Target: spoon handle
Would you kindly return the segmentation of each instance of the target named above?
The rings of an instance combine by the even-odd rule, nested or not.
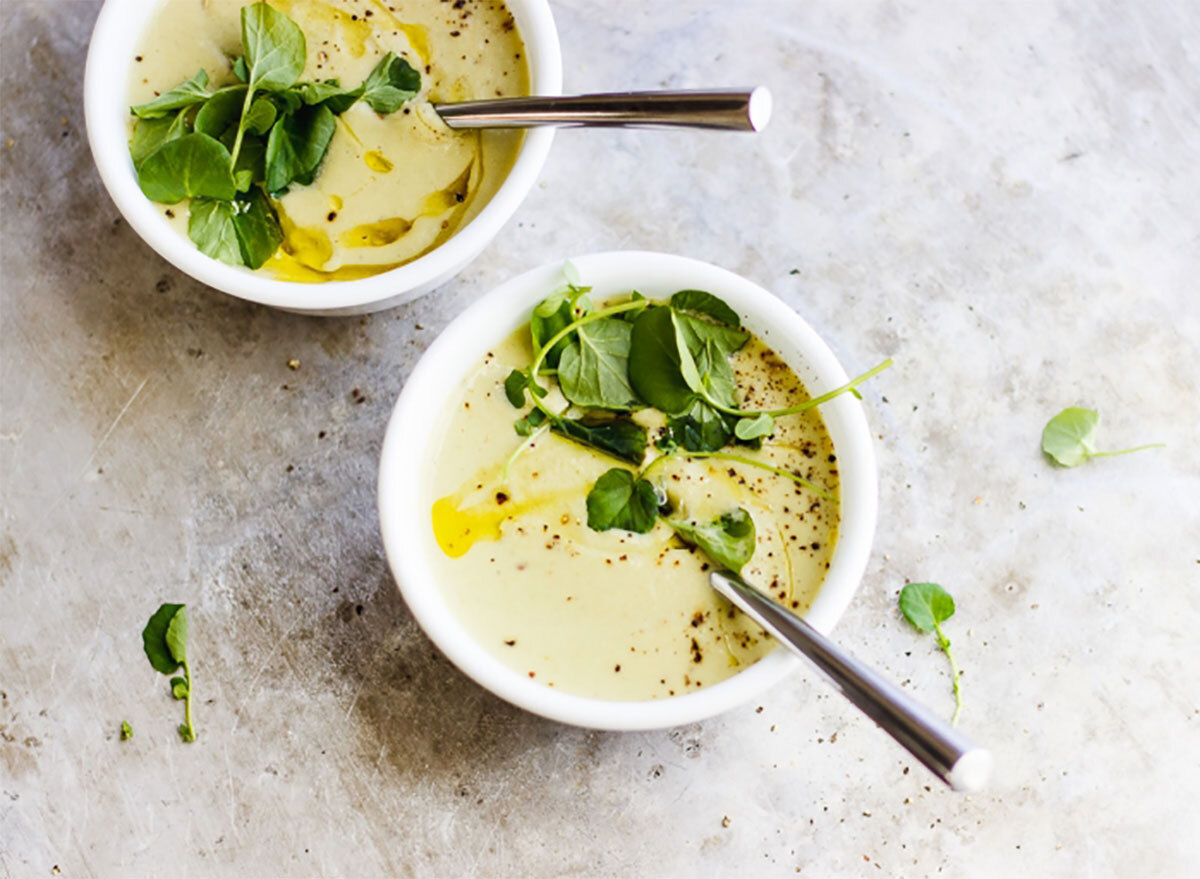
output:
[[[728,571],[711,574],[712,585],[789,649],[813,662],[850,700],[936,775],[955,790],[978,791],[986,784],[992,765],[991,754],[916,702],[879,674],[838,647],[800,617],[777,604]]]
[[[750,89],[731,89],[696,91],[651,91],[544,97],[527,97],[435,104],[434,108],[450,128],[518,128],[544,126],[637,127],[676,127],[739,131],[758,131],[765,127],[770,117],[772,98],[767,88],[760,86]]]

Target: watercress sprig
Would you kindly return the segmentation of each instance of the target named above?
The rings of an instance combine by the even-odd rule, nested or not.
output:
[[[186,606],[182,604],[162,604],[150,618],[142,632],[144,652],[153,668],[165,675],[172,675],[182,667],[183,676],[173,676],[170,681],[172,693],[175,699],[185,701],[185,722],[178,727],[182,741],[191,742],[197,740],[192,714],[192,697],[193,687],[187,653],[188,621]]]
[[[138,120],[129,144],[140,187],[150,200],[169,205],[191,198],[188,235],[202,252],[226,263],[258,269],[275,253],[284,239],[272,199],[282,196],[292,186],[313,183],[336,130],[336,117],[361,99],[382,116],[396,111],[420,90],[420,74],[404,59],[389,51],[357,89],[343,89],[337,81],[298,82],[307,61],[307,41],[295,21],[261,1],[241,9],[241,30],[244,55],[232,64],[236,82],[210,92],[208,74],[204,70],[149,102],[130,108]]]
[[[921,632],[934,631],[938,647],[945,653],[951,667],[955,708],[951,721],[951,725],[956,725],[963,706],[959,669],[951,648],[951,644],[940,625],[955,614],[955,603],[953,597],[940,585],[932,583],[909,583],[901,591],[899,597],[899,607],[906,620]]]
[[[1095,410],[1077,407],[1068,407],[1049,420],[1042,433],[1042,451],[1056,464],[1063,467],[1075,467],[1094,457],[1116,456],[1152,448],[1164,447],[1164,443],[1152,443],[1115,451],[1097,451],[1093,444],[1093,437],[1099,422],[1099,413]]]

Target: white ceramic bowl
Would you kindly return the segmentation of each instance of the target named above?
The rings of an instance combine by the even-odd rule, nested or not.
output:
[[[163,0],[106,0],[97,20],[88,53],[84,89],[85,111],[89,141],[100,175],[116,205],[131,227],[159,254],[181,270],[209,286],[244,299],[296,312],[331,315],[367,313],[390,307],[424,294],[457,274],[489,244],[532,187],[548,153],[554,132],[549,128],[528,130],[512,170],[495,195],[470,222],[437,249],[407,264],[378,275],[356,280],[309,284],[275,280],[219,261],[200,253],[191,241],[176,233],[138,187],[128,148],[129,103],[127,99],[131,63],[143,29]],[[526,45],[533,94],[552,95],[561,94],[562,66],[558,37],[547,0],[506,0]]]
[[[380,522],[388,560],[406,603],[425,632],[461,670],[497,695],[536,714],[583,727],[620,730],[663,728],[704,719],[753,699],[797,667],[798,660],[780,648],[726,681],[681,696],[650,701],[614,701],[582,697],[538,684],[493,656],[458,622],[444,599],[431,558],[440,551],[433,535],[430,512],[434,499],[429,462],[438,454],[429,412],[441,412],[488,348],[527,322],[533,306],[561,283],[561,261],[529,271],[481,297],[447,327],[418,363],[395,405],[382,450],[379,483]],[[681,256],[634,251],[601,253],[571,258],[596,300],[635,289],[656,300],[685,288],[704,289],[724,299],[743,317],[744,325],[774,349],[816,395],[845,383],[849,377],[817,333],[789,307],[761,287],[726,270]],[[839,459],[841,486],[841,524],[829,572],[805,618],[822,632],[829,632],[852,599],[868,561],[877,513],[876,471],[870,435],[860,402],[846,393],[820,407]]]

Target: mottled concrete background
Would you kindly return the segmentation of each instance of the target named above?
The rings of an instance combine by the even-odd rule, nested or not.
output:
[[[1197,876],[1200,778],[1200,400],[1200,172],[1200,8],[1185,3],[1065,2],[557,2],[569,90],[768,82],[776,92],[778,116],[764,137],[570,131],[559,136],[539,186],[486,254],[453,283],[417,303],[365,319],[306,319],[240,303],[183,278],[131,234],[101,187],[86,146],[79,95],[95,1],[1,0],[0,220],[3,231],[0,434],[0,875],[7,877],[412,876]],[[866,399],[881,458],[881,518],[873,564],[836,637],[941,711],[951,710],[944,659],[896,616],[895,595],[906,578],[940,580],[957,595],[960,611],[948,627],[965,672],[965,726],[994,747],[1000,765],[993,790],[969,798],[948,793],[812,675],[797,675],[762,702],[699,725],[650,734],[601,734],[545,723],[490,697],[443,660],[415,626],[390,581],[377,533],[374,472],[386,415],[415,360],[451,317],[483,291],[532,265],[574,253],[621,247],[661,249],[709,259],[769,286],[817,326],[853,372],[891,355],[899,365],[872,383]],[[142,655],[139,630],[162,600],[186,601],[192,610],[199,742],[184,746],[173,730],[181,712]],[[1041,425],[1060,407],[1081,403],[1101,409],[1106,447],[1165,441],[1168,448],[1056,471],[1037,452]],[[117,740],[123,718],[136,738]]]

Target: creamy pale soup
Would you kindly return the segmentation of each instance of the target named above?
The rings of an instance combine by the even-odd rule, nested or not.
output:
[[[528,329],[521,329],[494,347],[481,359],[441,420],[432,472],[431,520],[439,582],[456,615],[481,644],[510,667],[549,687],[600,699],[641,700],[681,695],[726,679],[765,656],[776,645],[764,631],[708,586],[712,563],[700,549],[685,544],[661,519],[648,534],[590,530],[585,498],[598,477],[621,462],[550,432],[539,436],[514,462],[504,480],[504,462],[522,440],[512,429],[516,411],[506,398],[503,383],[511,370],[528,366],[532,353]],[[756,525],[757,546],[741,573],[745,579],[794,611],[806,610],[829,566],[838,524],[837,504],[764,470],[725,460],[671,458],[654,469],[654,478],[677,506],[699,521],[742,507]],[[795,473],[838,497],[838,464],[820,413],[812,408],[800,416],[779,418],[773,437],[759,449],[736,452]],[[810,398],[796,374],[760,340],[753,338],[731,358],[743,408],[784,408]],[[654,439],[665,418],[656,409],[633,413]],[[549,400],[560,408],[564,401],[554,389]],[[650,446],[647,461],[659,453]]]
[[[497,0],[271,0],[271,6],[291,17],[306,35],[307,62],[302,81],[338,79],[344,87],[358,86],[389,50],[409,62],[421,75],[420,93],[400,110],[382,117],[361,100],[340,116],[328,152],[312,185],[296,185],[274,203],[284,235],[283,244],[258,272],[292,281],[342,280],[372,275],[415,259],[441,244],[475,215],[496,192],[511,168],[522,139],[518,131],[451,131],[431,108],[433,103],[529,94],[529,79],[524,47],[509,10]],[[142,36],[134,58],[129,104],[143,103],[204,69],[213,88],[236,83],[230,61],[242,54],[239,14],[247,0],[165,0]],[[161,207],[180,235],[188,235],[188,204]]]

